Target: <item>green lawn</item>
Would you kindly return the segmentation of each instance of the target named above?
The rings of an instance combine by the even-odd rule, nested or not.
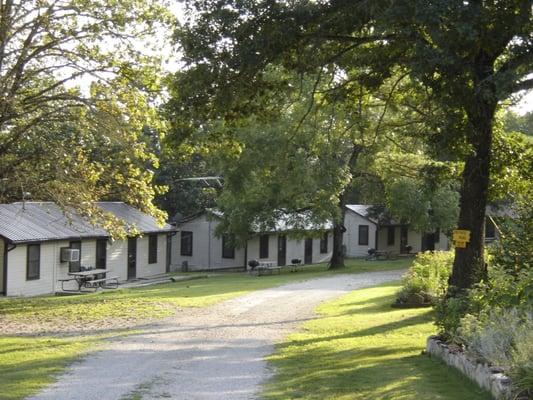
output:
[[[399,285],[386,285],[378,287],[356,291],[334,301],[324,304],[318,308],[319,318],[305,324],[301,332],[290,336],[286,342],[278,346],[276,353],[269,359],[276,372],[274,378],[265,386],[264,397],[269,400],[281,399],[360,400],[419,400],[423,399],[442,400],[490,400],[490,396],[458,373],[440,362],[421,354],[426,338],[435,332],[430,309],[394,309],[390,307]]]
[[[53,377],[60,372],[69,364],[89,349],[96,345],[97,339],[93,337],[79,337],[67,339],[47,338],[4,337],[0,339],[0,383],[1,387],[0,394],[0,399],[5,400],[21,399],[36,392],[41,388],[53,382]]]
[[[109,319],[125,319],[141,322],[147,319],[167,316],[175,312],[177,307],[204,307],[251,291],[275,286],[294,281],[341,273],[350,273],[407,268],[412,260],[404,259],[393,261],[368,262],[357,260],[349,260],[347,268],[340,271],[327,271],[325,265],[309,266],[296,273],[285,272],[279,275],[255,277],[244,273],[229,273],[203,279],[149,286],[138,288],[114,290],[93,294],[67,297],[49,296],[30,298],[5,298],[0,300],[0,332],[7,322],[41,324],[52,327],[59,324],[93,324],[97,326]],[[24,337],[0,336],[0,399],[7,400],[21,399],[35,392],[52,381],[66,366],[86,352],[94,349],[102,338],[126,333],[103,330],[99,335],[87,335],[64,338],[50,336]]]
[[[360,260],[347,260],[347,268],[337,271],[328,271],[325,264],[305,267],[297,273],[284,272],[279,274],[258,277],[243,273],[226,273],[203,279],[126,289],[110,290],[98,293],[73,296],[47,296],[28,298],[8,298],[0,299],[0,333],[1,331],[1,322],[12,321],[29,321],[53,325],[68,322],[75,324],[93,322],[108,319],[142,320],[167,316],[175,312],[176,307],[204,307],[255,290],[267,288],[299,280],[340,273],[350,273],[407,268],[413,259],[399,259],[401,260],[372,262]]]

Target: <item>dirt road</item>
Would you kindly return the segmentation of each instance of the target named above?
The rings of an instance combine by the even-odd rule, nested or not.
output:
[[[338,297],[350,291],[398,279],[403,271],[387,271],[320,278],[255,292],[202,309],[185,309],[176,316],[162,321],[139,334],[109,341],[102,351],[97,352],[74,364],[55,383],[31,399],[37,400],[56,400],[159,399],[165,398],[190,400],[195,399],[255,399],[260,390],[261,383],[272,376],[263,358],[274,351],[274,345],[304,321],[314,317],[313,311],[320,302]]]

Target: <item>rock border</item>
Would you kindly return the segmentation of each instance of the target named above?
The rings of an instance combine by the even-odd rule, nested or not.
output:
[[[493,397],[498,400],[508,400],[512,398],[511,389],[511,381],[509,377],[502,373],[502,369],[497,367],[492,367],[484,363],[469,359],[464,352],[453,349],[444,342],[437,336],[431,336],[427,339],[426,352],[431,357],[436,357],[442,360],[448,365],[457,369],[463,374],[476,383],[482,388],[490,392]]]

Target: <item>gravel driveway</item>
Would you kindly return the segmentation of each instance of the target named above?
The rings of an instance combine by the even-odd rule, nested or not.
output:
[[[146,399],[255,399],[262,383],[272,375],[263,358],[274,351],[273,345],[303,322],[314,317],[313,311],[319,303],[342,295],[350,291],[398,279],[404,271],[386,271],[320,278],[255,292],[205,308],[184,310],[177,315],[152,326],[141,334],[115,339],[106,343],[105,348],[72,365],[54,384],[32,398],[41,400],[86,399],[95,400],[139,398]]]

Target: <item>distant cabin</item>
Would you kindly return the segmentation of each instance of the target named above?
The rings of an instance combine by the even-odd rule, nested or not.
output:
[[[431,250],[447,250],[449,246],[448,237],[438,229],[432,232],[420,232],[413,229],[407,224],[403,224],[390,218],[383,218],[379,215],[375,216],[372,211],[375,206],[371,205],[352,204],[346,206],[344,243],[347,257],[362,257],[368,255],[368,249],[374,249],[399,254],[416,253]]]
[[[212,210],[207,210],[183,219],[177,224],[178,234],[173,238],[172,247],[172,263],[174,268],[180,270],[211,270],[234,269],[246,269],[250,260],[269,261],[279,266],[290,264],[292,259],[299,259],[306,264],[326,262],[331,258],[332,241],[331,224],[318,224],[306,223],[298,228],[298,234],[295,235],[296,228],[288,219],[280,218],[271,229],[257,230],[244,246],[238,247],[234,246],[230,236],[224,235],[217,237],[215,231],[220,221],[220,213]]]
[[[23,203],[0,204],[0,290],[3,295],[12,296],[28,296],[48,294],[61,290],[59,279],[68,278],[68,272],[77,272],[83,267],[104,268],[109,270],[109,275],[116,276],[122,281],[152,276],[164,273],[170,270],[171,237],[175,230],[171,225],[158,226],[154,218],[122,202],[100,202],[96,204],[104,211],[109,212],[130,226],[134,226],[140,234],[136,237],[130,237],[125,240],[112,240],[106,231],[93,225],[80,216],[74,213],[67,215],[56,204],[49,202],[27,202]],[[64,261],[61,255],[64,248],[75,250],[68,252],[79,255],[75,261]]]

